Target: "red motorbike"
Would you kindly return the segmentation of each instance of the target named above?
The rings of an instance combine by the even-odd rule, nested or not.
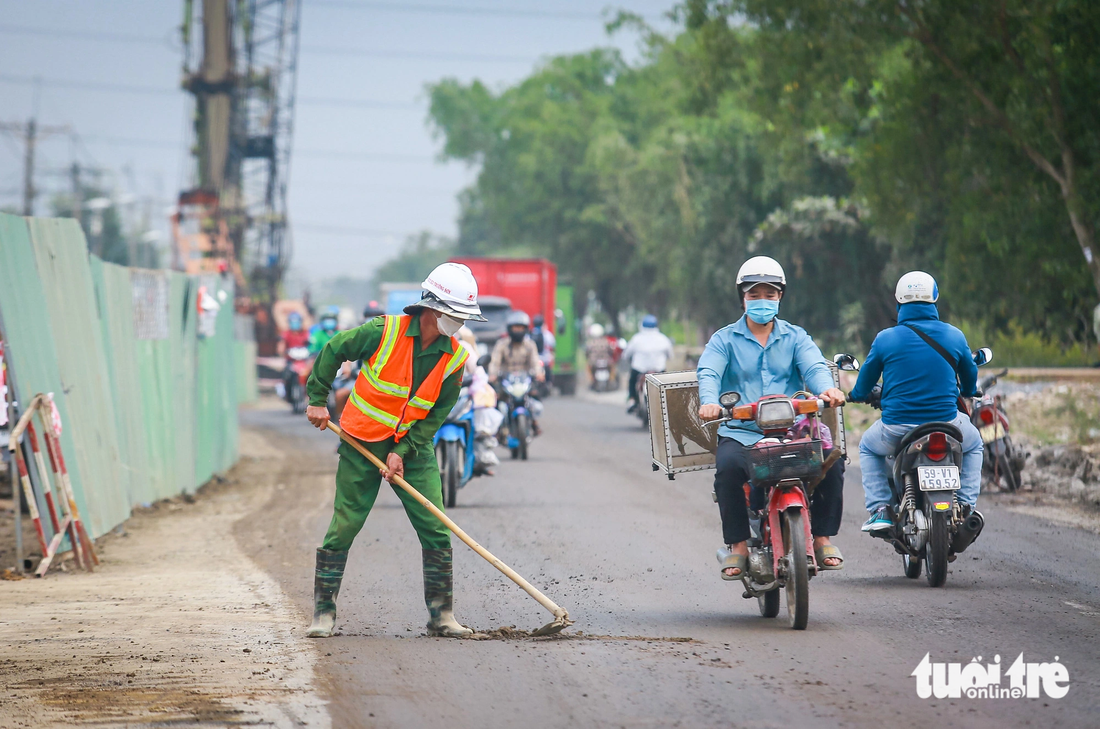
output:
[[[720,397],[725,416],[710,423],[719,423],[731,420],[755,421],[765,436],[749,452],[751,472],[750,483],[745,486],[753,535],[748,541],[749,552],[748,571],[742,578],[745,599],[757,597],[761,615],[770,618],[779,615],[779,589],[785,590],[790,627],[797,630],[806,629],[809,612],[808,582],[818,571],[813,549],[809,502],[814,489],[840,454],[835,448],[827,459],[823,458],[820,415],[824,402],[804,393],[805,398],[769,395],[754,403],[738,406],[740,395],[731,391]],[[753,510],[753,489],[764,496],[765,504],[762,510]],[[808,416],[808,421],[797,423],[799,416]],[[724,549],[719,551],[719,562],[724,558]]]
[[[306,347],[292,347],[287,352],[287,361],[283,377],[284,398],[292,407],[293,414],[299,414],[304,413],[307,405],[306,383],[311,372],[314,358]]]

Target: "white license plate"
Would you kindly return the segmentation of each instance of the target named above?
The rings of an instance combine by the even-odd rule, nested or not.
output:
[[[605,370],[597,370],[595,373],[595,377],[597,381],[608,381],[610,376],[609,371]]]
[[[958,490],[960,486],[960,469],[956,466],[945,466],[941,467],[919,466],[918,471],[919,486],[921,491],[935,491]]]
[[[1005,432],[1003,424],[998,422],[984,426],[979,431],[983,441],[983,443],[990,443],[1005,436]]]

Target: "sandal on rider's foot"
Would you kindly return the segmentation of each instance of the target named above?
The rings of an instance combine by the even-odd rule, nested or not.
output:
[[[722,579],[726,581],[740,581],[747,575],[748,567],[748,556],[734,553],[730,553],[723,558],[719,560],[721,565],[720,572]],[[731,568],[739,570],[738,574],[731,576],[724,571]]]
[[[820,570],[842,570],[844,559],[839,548],[831,544],[814,547],[815,559]],[[825,564],[825,559],[837,559],[840,563],[836,565],[829,565]]]

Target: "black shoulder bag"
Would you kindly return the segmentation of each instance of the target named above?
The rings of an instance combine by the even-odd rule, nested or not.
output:
[[[916,334],[946,360],[958,378],[958,360],[954,357],[941,345],[930,336],[914,326],[904,322],[902,325],[908,328]]]

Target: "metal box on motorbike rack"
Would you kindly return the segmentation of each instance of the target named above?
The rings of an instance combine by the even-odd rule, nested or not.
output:
[[[671,480],[679,473],[714,469],[718,437],[716,426],[706,426],[698,416],[699,404],[698,381],[694,370],[646,374],[646,392],[650,407],[650,428],[653,471],[663,471]],[[846,440],[843,408],[828,408],[822,412],[822,421],[831,431],[835,447],[840,449],[842,456],[846,456]],[[839,388],[839,370],[830,361],[829,365],[835,386]]]

